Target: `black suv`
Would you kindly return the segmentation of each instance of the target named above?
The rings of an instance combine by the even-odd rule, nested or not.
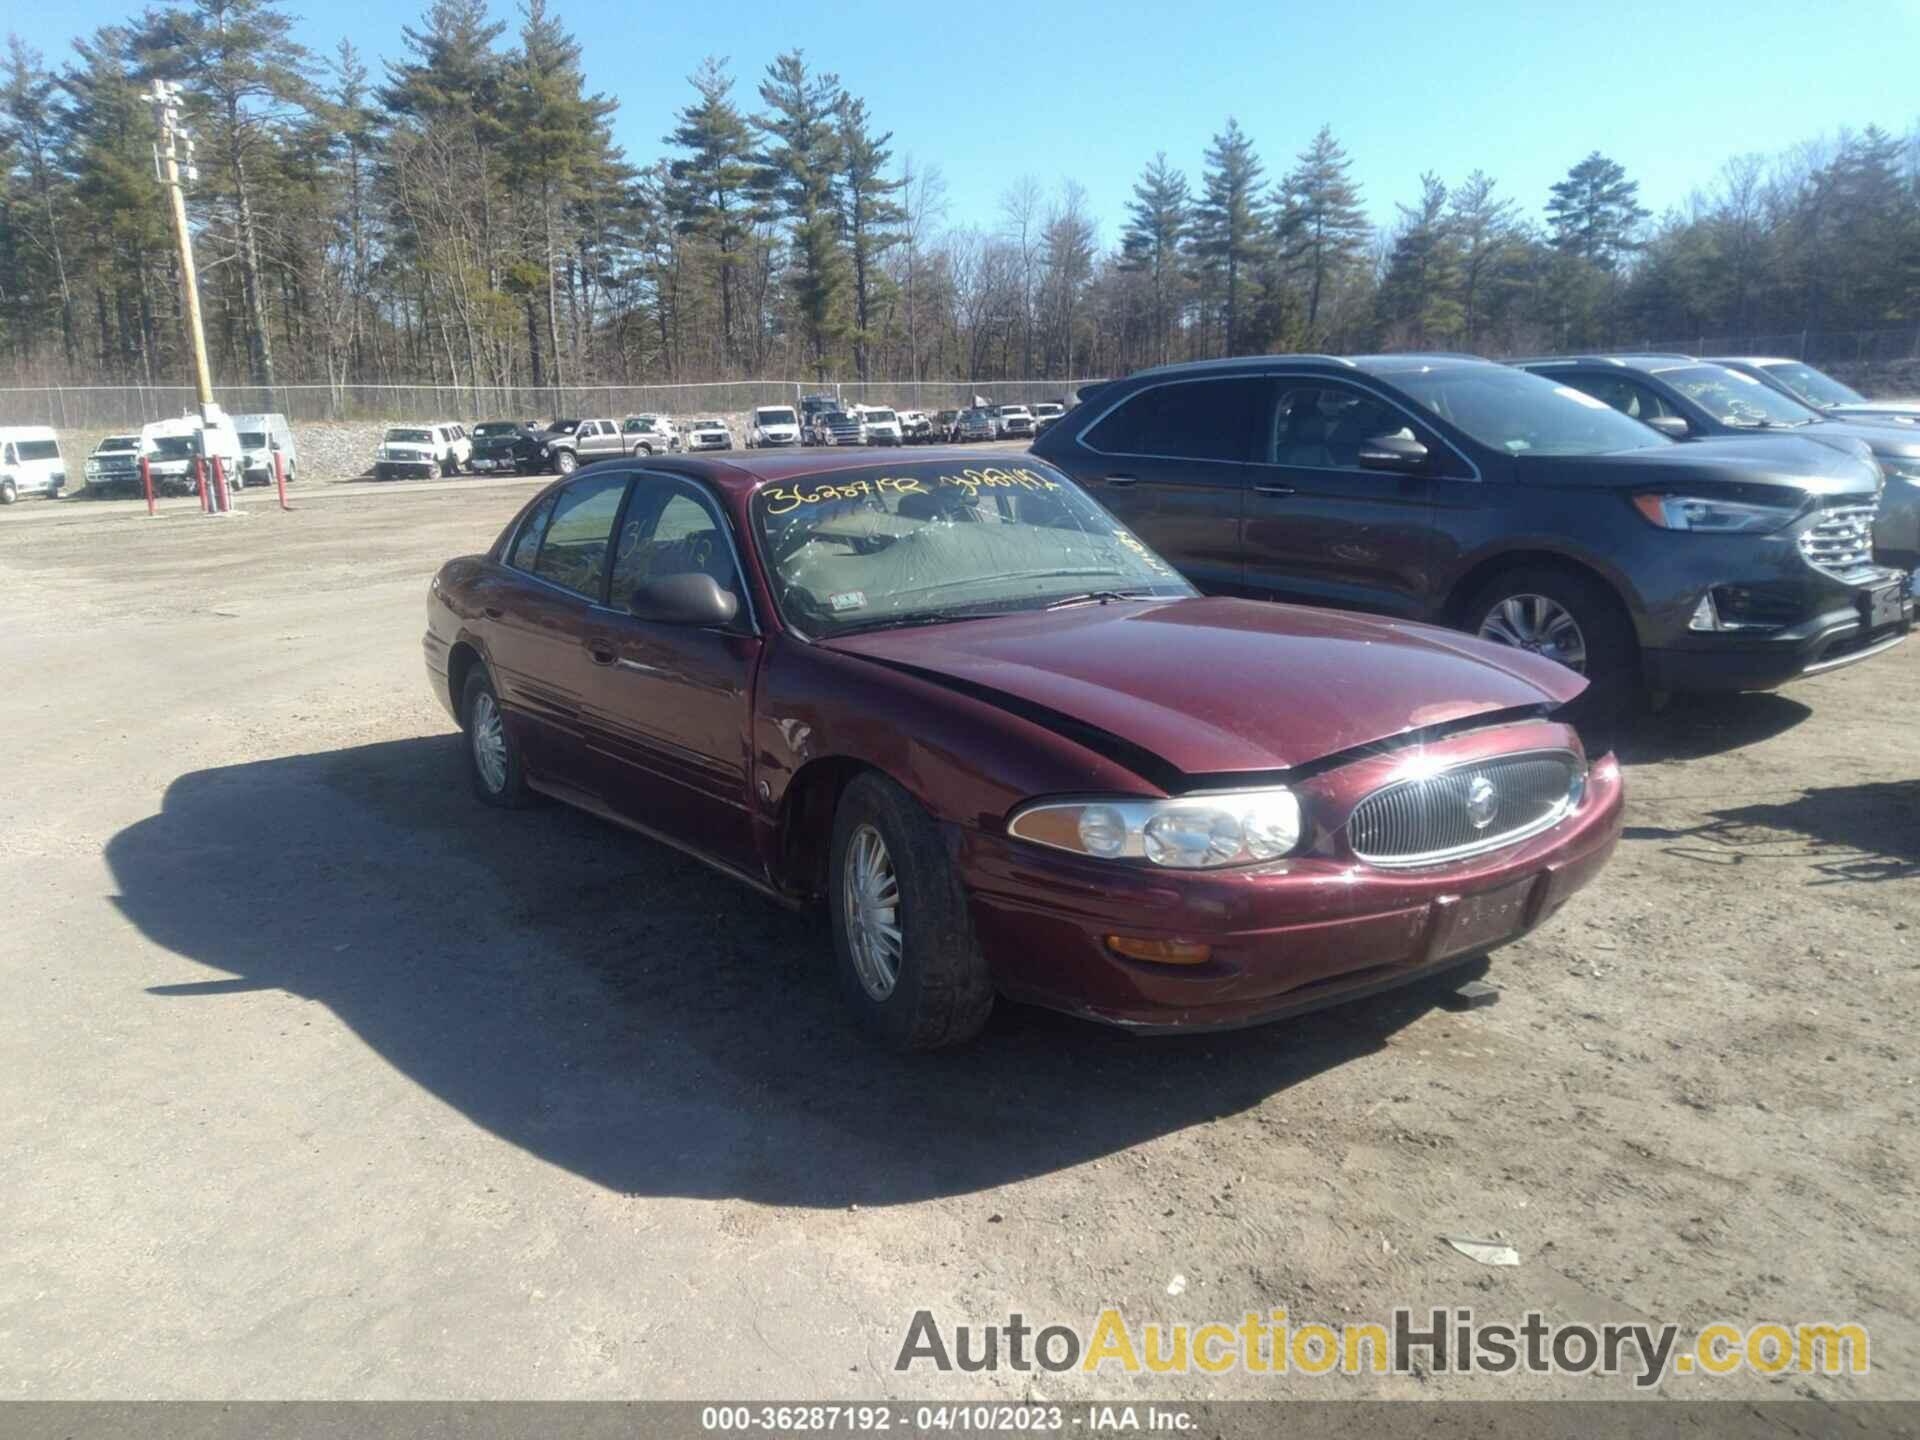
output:
[[[556,469],[553,451],[541,434],[523,423],[512,421],[488,421],[473,426],[471,465],[475,473],[509,473],[525,475]]]
[[[1730,365],[1670,354],[1614,354],[1531,359],[1509,362],[1583,391],[1679,439],[1744,438],[1771,440],[1792,435],[1823,441],[1849,451],[1865,445],[1887,479],[1875,532],[1876,559],[1909,571],[1920,565],[1920,431],[1893,421],[1830,417],[1789,394],[1781,386]]]
[[[1572,387],[1471,356],[1397,355],[1376,357],[1279,356],[1171,365],[1081,391],[1082,405],[1033,444],[1033,452],[1065,470],[1206,591],[1353,608],[1449,625],[1553,657],[1591,677],[1596,705],[1641,681],[1654,690],[1758,689],[1869,657],[1904,640],[1913,621],[1904,575],[1872,563],[1869,532],[1880,478],[1866,457],[1805,439],[1677,443]]]

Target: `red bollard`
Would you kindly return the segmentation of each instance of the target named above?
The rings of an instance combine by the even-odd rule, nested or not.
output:
[[[150,518],[156,515],[156,510],[149,457],[142,455],[139,460],[139,468]]]
[[[215,456],[212,460],[213,484],[212,489],[216,507],[216,513],[224,515],[231,512],[232,504],[231,492],[226,479],[223,464],[219,456]]]
[[[203,459],[197,456],[194,460],[194,471],[200,502],[204,513],[211,513],[209,502],[205,463]]]
[[[274,468],[280,508],[284,511],[292,509],[286,498],[284,455],[277,449],[273,451]]]

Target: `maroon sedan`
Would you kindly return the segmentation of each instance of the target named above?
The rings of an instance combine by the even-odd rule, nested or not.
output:
[[[1379,990],[1484,954],[1538,926],[1605,864],[1621,827],[1622,779],[1611,756],[1591,764],[1559,711],[1586,683],[1551,661],[1435,628],[1251,601],[1203,597],[1081,489],[1032,457],[957,454],[932,461],[787,454],[743,459],[615,461],[556,483],[534,497],[486,553],[450,561],[432,582],[424,649],[434,689],[464,729],[477,794],[504,807],[551,795],[682,849],[788,904],[828,903],[842,988],[865,1020],[897,1045],[926,1048],[964,1040],[982,1026],[996,993],[1143,1030],[1241,1025]]]

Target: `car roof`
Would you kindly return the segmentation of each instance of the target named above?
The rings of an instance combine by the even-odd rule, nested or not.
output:
[[[1729,364],[1742,364],[1763,367],[1778,365],[1803,363],[1788,357],[1747,355],[1749,356],[1719,356],[1705,357],[1710,363]]]
[[[1456,352],[1408,352],[1343,356],[1320,353],[1286,353],[1230,357],[1176,363],[1139,370],[1123,378],[1127,383],[1149,377],[1161,378],[1220,373],[1259,373],[1281,366],[1342,372],[1360,371],[1382,375],[1410,372],[1424,372],[1445,368],[1493,365],[1497,363],[1481,356]],[[1088,386],[1079,392],[1083,400],[1094,390],[1102,387]]]
[[[1595,365],[1637,370],[1649,374],[1684,366],[1718,362],[1704,361],[1691,355],[1665,352],[1609,352],[1585,354],[1521,357],[1508,360],[1508,364],[1530,368],[1553,365]]]

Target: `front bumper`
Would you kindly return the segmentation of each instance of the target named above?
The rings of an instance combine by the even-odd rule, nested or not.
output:
[[[1821,612],[1797,623],[1761,634],[1746,632],[1687,632],[1664,646],[1642,650],[1642,675],[1651,691],[1718,692],[1769,690],[1800,678],[1819,674],[1871,659],[1902,644],[1911,633],[1914,617],[1913,578],[1896,571],[1886,571],[1877,588],[1897,586],[1901,599],[1897,616],[1882,616],[1877,623],[1871,618],[1865,589],[1828,596]]]
[[[373,463],[376,476],[383,478],[390,476],[430,477],[438,473],[439,466],[436,461],[425,459],[397,459],[379,458]]]
[[[1130,1028],[1150,1030],[1229,1028],[1278,1019],[1417,980],[1520,938],[1546,920],[1604,867],[1620,836],[1624,789],[1618,763],[1608,755],[1593,764],[1581,809],[1534,839],[1457,864],[1397,872],[1316,856],[1247,871],[1177,872],[1099,862],[974,829],[955,832],[956,860],[972,896],[975,925],[1000,989],[1015,998]],[[1107,947],[1107,935],[1210,943],[1213,956],[1201,966],[1159,965],[1122,958]],[[1482,922],[1489,914],[1500,918],[1490,934]]]

